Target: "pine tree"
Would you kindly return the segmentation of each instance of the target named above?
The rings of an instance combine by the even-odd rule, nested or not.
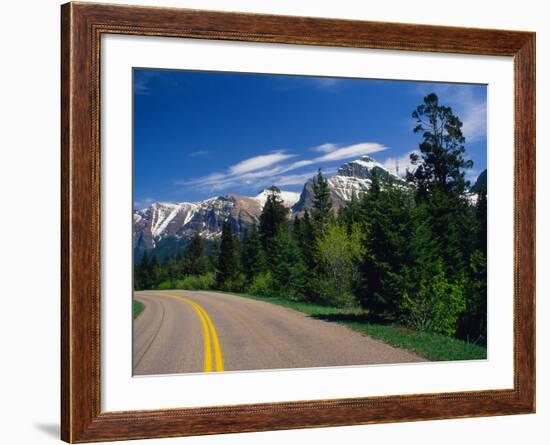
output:
[[[321,169],[319,169],[315,180],[313,189],[314,193],[313,202],[312,217],[315,224],[315,228],[320,232],[323,232],[327,224],[332,218],[332,201],[330,195],[330,190],[327,181],[322,174]]]
[[[216,284],[219,289],[225,289],[230,288],[238,273],[238,268],[235,244],[235,239],[231,231],[230,223],[226,221],[223,223],[222,232],[216,278]]]
[[[362,220],[362,213],[361,208],[360,201],[355,192],[353,192],[350,200],[345,206],[341,207],[339,214],[339,220],[346,228],[349,234],[351,234],[353,227],[360,223]]]
[[[477,193],[476,213],[478,237],[477,238],[477,244],[476,248],[478,249],[486,255],[487,247],[487,191],[485,187],[481,187]]]
[[[241,257],[241,261],[243,272],[246,278],[246,284],[251,284],[255,277],[266,269],[266,264],[265,255],[260,240],[257,227],[254,223],[250,229],[245,229],[242,240]]]
[[[162,263],[161,272],[161,277],[162,281],[168,281],[172,288],[173,284],[177,277],[176,262],[174,256],[167,256]]]
[[[280,197],[280,190],[274,186],[268,190],[268,195],[260,216],[259,235],[262,245],[268,257],[270,256],[273,241],[279,229],[282,225],[286,224],[289,210],[283,205],[283,201]]]
[[[151,261],[149,265],[149,274],[151,286],[154,286],[158,284],[160,280],[160,272],[161,274],[160,267],[156,255],[152,255]]]
[[[358,299],[362,306],[372,312],[372,314],[395,319],[399,314],[402,297],[409,285],[409,270],[412,262],[410,244],[412,229],[411,213],[413,201],[408,190],[404,189],[389,182],[381,189],[378,175],[374,174],[372,180],[371,187],[362,199],[363,217],[364,224],[363,249],[364,255],[359,267],[361,277],[357,290]]]
[[[141,260],[136,270],[136,274],[134,278],[136,284],[138,289],[142,290],[150,288],[151,282],[149,274],[149,259],[146,249],[143,253]]]
[[[463,195],[468,184],[464,177],[464,170],[473,167],[473,161],[465,159],[465,139],[462,132],[463,123],[453,112],[451,107],[440,105],[438,97],[434,92],[424,97],[424,103],[418,106],[411,115],[417,120],[417,124],[413,131],[422,134],[422,141],[419,145],[420,154],[414,153],[410,156],[412,164],[417,166],[413,173],[408,172],[407,176],[408,180],[415,183],[420,197],[436,188],[446,194]]]
[[[205,273],[207,268],[207,261],[205,254],[204,243],[199,233],[195,232],[185,250],[184,255],[185,260],[186,274],[195,275],[200,275]]]
[[[426,96],[423,103],[416,108],[412,115],[418,122],[413,132],[422,134],[422,141],[419,145],[420,154],[411,154],[411,161],[417,168],[407,174],[407,180],[417,186],[416,200],[418,204],[424,203],[428,206],[427,216],[434,239],[437,243],[445,272],[449,279],[454,280],[467,272],[469,259],[475,248],[475,226],[474,213],[465,195],[468,182],[464,179],[465,171],[473,166],[473,162],[465,157],[465,139],[462,133],[462,122],[453,112],[451,108],[440,104],[437,95],[433,93]]]
[[[295,300],[299,300],[304,298],[306,270],[300,250],[298,245],[291,234],[289,228],[285,225],[279,229],[278,233],[273,241],[271,266],[272,272],[272,280],[275,293],[281,297]]]

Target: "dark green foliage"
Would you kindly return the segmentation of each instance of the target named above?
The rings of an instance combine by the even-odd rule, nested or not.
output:
[[[313,189],[314,191],[312,215],[315,229],[320,232],[323,232],[326,226],[332,218],[332,203],[330,195],[330,190],[327,181],[322,174],[321,169],[319,169],[315,180]]]
[[[151,286],[159,281],[161,272],[160,271],[160,266],[157,259],[156,255],[153,255],[150,263],[148,266],[148,270],[150,282],[150,286]]]
[[[259,231],[259,236],[263,247],[269,259],[271,255],[272,245],[274,239],[277,234],[279,229],[282,225],[286,224],[289,210],[283,205],[283,201],[280,197],[280,190],[274,186],[269,189],[269,193],[268,195],[260,216]]]
[[[150,267],[149,258],[147,251],[144,251],[141,260],[134,270],[134,288],[137,290],[150,289],[152,283],[149,268]]]
[[[184,252],[183,259],[184,257],[184,274],[189,275],[200,275],[206,273],[208,266],[208,261],[205,255],[204,243],[199,233],[195,233],[192,237]]]
[[[353,227],[362,223],[363,221],[363,214],[361,206],[361,200],[357,197],[356,193],[352,193],[351,199],[345,207],[341,207],[338,218],[341,223],[345,226],[349,235],[351,232]]]
[[[462,195],[468,185],[464,178],[464,170],[472,167],[474,162],[465,159],[465,139],[462,132],[462,122],[453,112],[451,107],[440,105],[438,97],[434,92],[424,97],[424,103],[418,106],[411,116],[418,121],[413,132],[422,134],[422,141],[419,145],[420,155],[416,153],[411,154],[411,162],[417,166],[414,172],[407,175],[408,180],[416,184],[418,196],[422,197],[431,192],[436,188],[445,194]]]
[[[306,270],[299,246],[287,226],[281,227],[273,241],[272,251],[271,268],[273,290],[276,296],[297,300],[303,298],[305,287],[305,274]]]
[[[241,261],[242,269],[246,279],[246,284],[250,285],[258,274],[266,270],[266,261],[265,256],[259,236],[257,227],[255,224],[249,229],[245,229],[244,232],[241,247]]]
[[[362,209],[364,217],[363,228],[364,232],[363,243],[364,255],[359,267],[362,279],[357,290],[358,297],[362,306],[369,309],[378,316],[394,318],[398,316],[402,297],[409,285],[411,260],[410,242],[413,230],[412,221],[412,209],[413,201],[408,190],[400,186],[387,182],[382,190],[378,175],[374,173],[370,190],[364,197],[362,201]]]
[[[217,269],[216,278],[216,284],[218,288],[231,290],[239,275],[238,249],[235,238],[231,231],[230,224],[226,221],[223,225]]]

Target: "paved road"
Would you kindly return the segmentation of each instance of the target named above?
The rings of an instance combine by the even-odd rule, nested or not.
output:
[[[135,298],[147,306],[144,311],[134,322],[133,345],[134,375],[140,375],[240,370],[274,369],[412,362],[424,360],[410,352],[392,347],[338,324],[315,319],[296,311],[268,303],[220,293],[197,291],[148,291],[135,293]]]

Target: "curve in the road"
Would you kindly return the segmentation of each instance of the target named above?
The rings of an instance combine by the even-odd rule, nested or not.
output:
[[[299,368],[416,362],[425,360],[411,352],[391,346],[338,324],[316,319],[300,312],[266,302],[221,293],[201,291],[173,291],[136,292],[135,297],[147,307],[135,321],[133,329],[134,375],[170,374],[196,372]]]
[[[154,294],[154,295],[174,298],[179,300],[192,306],[195,310],[200,319],[203,331],[204,345],[204,372],[211,372],[214,370],[212,357],[214,356],[215,366],[215,371],[220,372],[224,371],[223,358],[221,348],[215,327],[205,309],[197,303],[187,298],[176,295],[168,294]]]

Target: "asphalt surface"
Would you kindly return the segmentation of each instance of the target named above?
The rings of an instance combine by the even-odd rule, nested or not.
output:
[[[335,323],[315,319],[296,311],[269,303],[221,293],[197,291],[146,291],[135,293],[135,298],[145,305],[145,309],[133,323],[133,363],[134,375],[141,375],[244,370],[296,368],[415,362],[425,360],[410,352],[390,346]]]

